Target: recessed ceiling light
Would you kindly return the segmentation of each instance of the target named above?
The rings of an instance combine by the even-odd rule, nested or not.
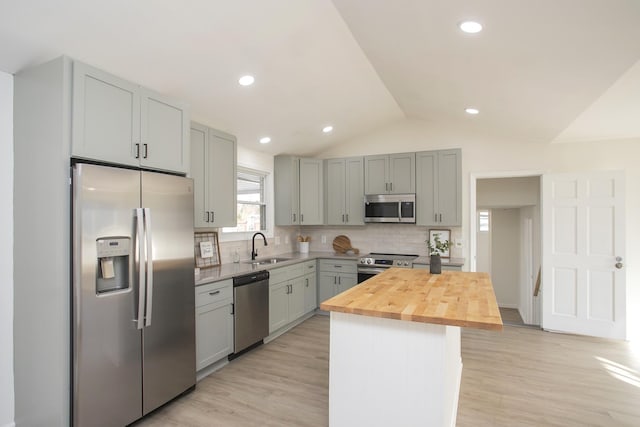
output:
[[[464,21],[459,24],[459,27],[463,32],[473,34],[480,32],[483,28],[481,24],[477,22],[473,21]]]
[[[332,126],[328,125],[330,126],[325,126],[322,130],[322,132],[327,133],[328,133],[332,132],[333,128],[333,126]]]
[[[255,79],[253,76],[249,75],[244,75],[246,76],[242,76],[238,81],[240,85],[245,86],[249,86],[253,84],[255,80]]]
[[[262,144],[266,144],[270,142],[271,142],[271,138],[267,136],[260,138],[259,141]]]
[[[471,115],[475,115],[479,114],[479,110],[475,108],[470,107],[465,109],[465,112]]]

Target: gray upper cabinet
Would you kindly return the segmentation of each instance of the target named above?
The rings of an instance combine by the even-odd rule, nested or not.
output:
[[[416,202],[417,224],[425,226],[461,226],[462,220],[461,197],[461,149],[433,151],[416,153]]]
[[[201,228],[235,226],[237,219],[237,156],[236,137],[196,123],[191,123],[191,170],[194,181],[194,227]]]
[[[279,226],[286,225],[319,225],[323,223],[324,208],[323,203],[323,175],[322,160],[302,158],[287,156],[275,156],[274,162],[275,224]]]
[[[415,153],[401,153],[397,154],[369,156],[364,157],[364,175],[365,179],[364,190],[365,194],[398,194],[415,193]]]
[[[356,158],[336,159],[330,159],[325,161],[326,193],[326,224],[331,225],[364,225],[363,203],[364,187],[363,157],[354,157]]]
[[[300,205],[300,225],[316,225],[323,224],[323,164],[322,160],[305,158],[301,158],[299,171],[300,177],[300,191],[299,195]]]
[[[189,116],[187,107],[182,103],[121,79],[89,65],[73,61],[72,125],[71,156],[133,166],[140,166],[163,170],[185,173],[189,173]]]

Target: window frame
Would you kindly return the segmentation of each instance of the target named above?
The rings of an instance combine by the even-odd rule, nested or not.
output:
[[[224,242],[249,240],[255,232],[262,232],[268,237],[273,237],[273,221],[272,217],[273,212],[271,200],[273,200],[272,193],[273,193],[272,174],[270,171],[263,170],[237,165],[236,180],[239,180],[242,173],[249,174],[258,175],[262,177],[262,203],[246,203],[263,206],[261,215],[263,215],[262,224],[263,230],[249,231],[225,231],[224,229],[229,227],[224,227],[220,228],[219,239]],[[240,191],[239,186],[236,192],[236,205],[243,203],[238,200],[238,196]]]

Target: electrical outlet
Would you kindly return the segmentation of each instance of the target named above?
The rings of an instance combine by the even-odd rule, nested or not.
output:
[[[280,243],[280,236],[275,236],[275,245],[280,245],[281,241]]]
[[[288,244],[289,242],[289,236],[287,235],[285,235],[285,242],[283,243]]]
[[[326,235],[322,235],[321,238],[321,242],[322,244],[326,244],[327,242],[327,240]]]
[[[463,239],[456,239],[455,242],[455,248],[463,248],[464,244],[463,243]]]

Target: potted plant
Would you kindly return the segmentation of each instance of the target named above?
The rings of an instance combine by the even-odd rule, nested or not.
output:
[[[441,274],[441,255],[445,253],[449,249],[450,245],[449,240],[441,241],[439,236],[437,233],[432,240],[427,240],[427,247],[429,252],[430,260],[430,273],[435,274]]]

